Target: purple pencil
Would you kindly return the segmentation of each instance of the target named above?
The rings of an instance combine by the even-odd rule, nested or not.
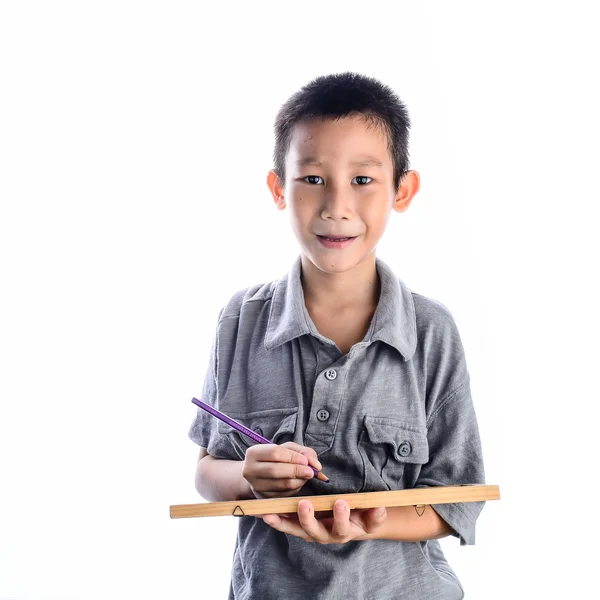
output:
[[[224,422],[239,432],[245,435],[257,443],[266,444],[272,444],[272,442],[219,411],[211,406],[196,398],[192,398],[192,402],[210,414]],[[330,482],[329,478],[315,468],[309,465],[314,472],[317,479],[324,482]]]

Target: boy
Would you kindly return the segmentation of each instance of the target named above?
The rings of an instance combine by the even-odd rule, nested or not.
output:
[[[393,91],[376,80],[350,72],[316,78],[287,100],[276,118],[275,168],[268,173],[267,184],[278,209],[287,209],[302,252],[285,278],[263,285],[256,285],[235,294],[220,313],[202,398],[275,443],[257,446],[200,409],[188,434],[200,447],[195,486],[204,498],[213,501],[286,496],[362,492],[465,483],[485,483],[480,443],[462,344],[452,316],[442,304],[410,291],[374,253],[392,211],[405,212],[419,188],[419,174],[408,168],[408,112]],[[437,539],[452,534],[463,544],[474,544],[475,523],[484,503],[445,504],[427,508],[421,515],[413,506],[351,511],[345,501],[337,500],[332,516],[316,515],[309,500],[299,503],[298,514],[240,518],[229,597],[236,600],[393,599],[463,599],[461,585],[445,559]],[[330,477],[329,484],[317,480],[309,464]]]

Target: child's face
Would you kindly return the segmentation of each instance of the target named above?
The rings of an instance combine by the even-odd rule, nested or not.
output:
[[[286,158],[286,173],[285,186],[281,188],[274,173],[270,172],[267,182],[280,209],[289,208],[292,227],[304,254],[322,271],[339,273],[351,269],[373,253],[385,229],[392,208],[400,212],[405,210],[418,189],[418,175],[413,171],[410,178],[413,183],[408,194],[402,183],[397,191],[393,188],[393,164],[387,148],[387,138],[382,131],[353,116],[337,120],[314,120],[296,126]],[[333,238],[350,237],[354,239],[343,242],[329,241]]]

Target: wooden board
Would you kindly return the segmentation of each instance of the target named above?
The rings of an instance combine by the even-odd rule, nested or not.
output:
[[[297,512],[298,503],[304,499],[310,500],[316,511],[331,511],[336,500],[341,499],[347,501],[351,509],[362,509],[367,508],[439,504],[496,500],[500,499],[499,487],[495,485],[472,484],[474,485],[462,485],[418,488],[389,491],[295,497],[245,500],[175,505],[170,505],[170,518],[179,518],[219,516],[250,516],[289,513]]]

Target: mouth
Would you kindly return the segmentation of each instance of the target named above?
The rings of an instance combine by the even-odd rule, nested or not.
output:
[[[318,238],[321,245],[326,248],[331,249],[336,249],[340,250],[345,248],[351,245],[356,238],[356,236],[329,236],[317,235],[316,237]]]
[[[316,234],[318,235],[316,236],[322,240],[333,242],[343,242],[354,239],[357,236],[349,236],[345,237],[337,236],[325,236]]]

